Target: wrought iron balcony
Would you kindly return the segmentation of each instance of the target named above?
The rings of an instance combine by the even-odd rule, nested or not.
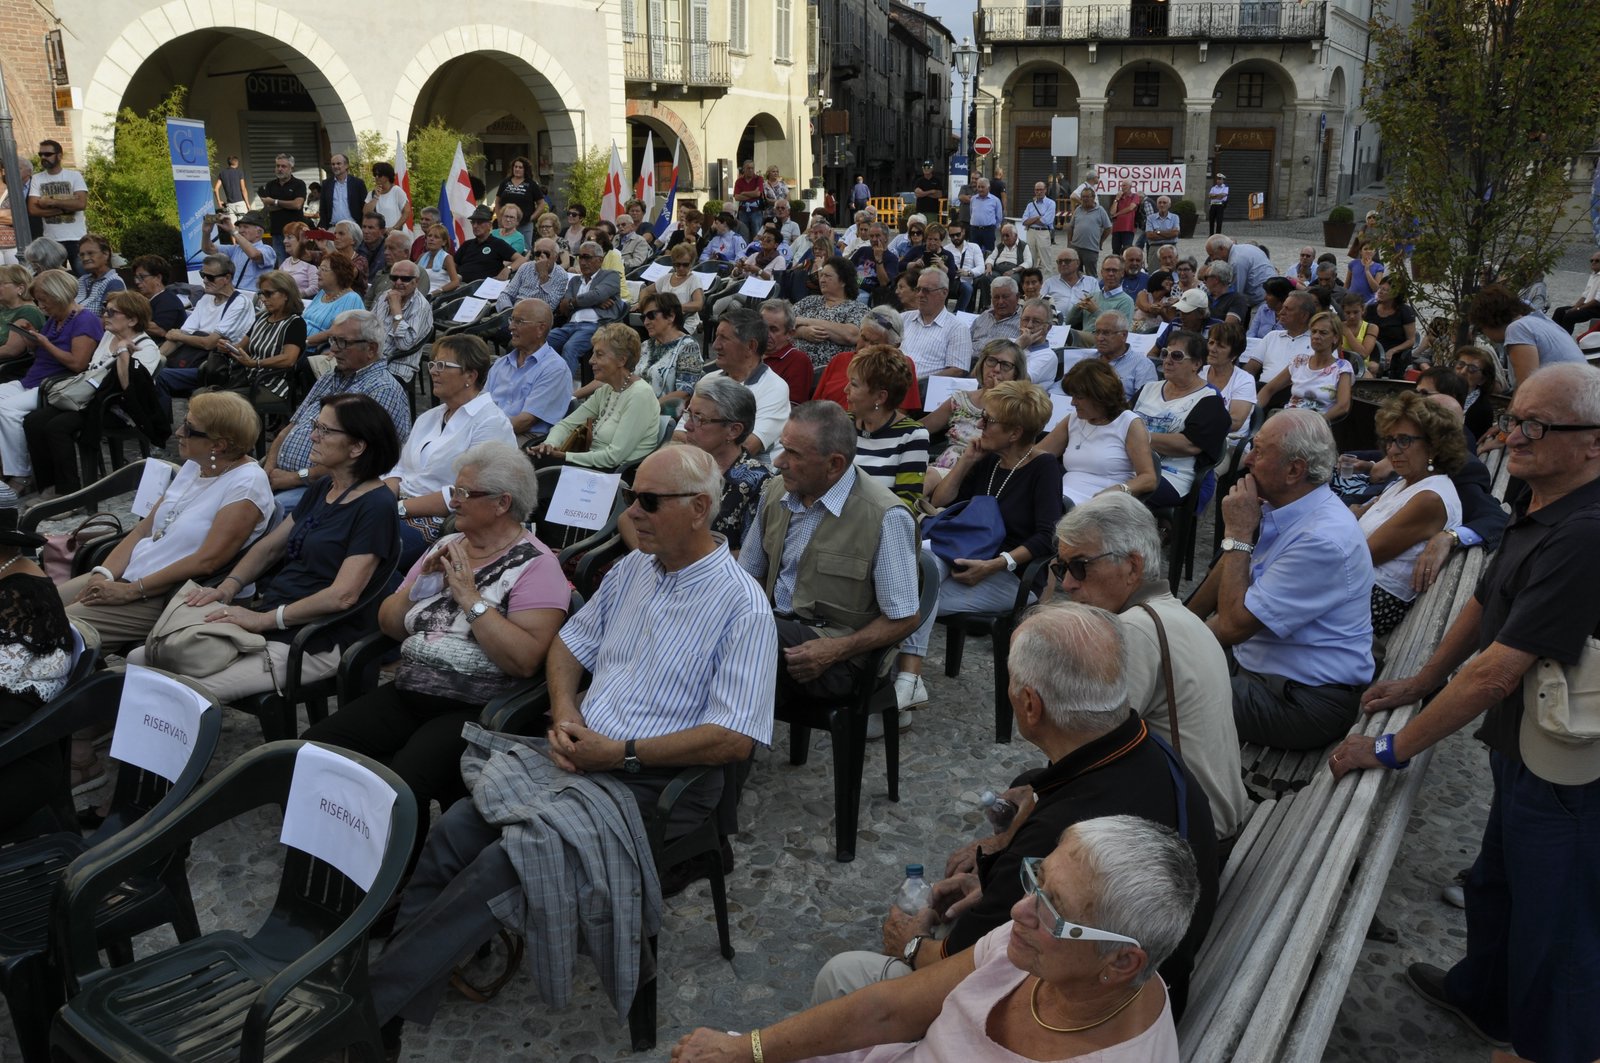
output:
[[[680,36],[649,35],[641,34],[624,42],[625,76],[627,81],[710,87],[729,87],[731,83],[727,42],[698,40]]]
[[[979,43],[1042,41],[1066,42],[1172,40],[1256,41],[1319,40],[1325,33],[1326,0],[1245,0],[1231,3],[1206,0],[1120,4],[1078,4],[1066,2],[1030,6],[984,7],[979,10]]]

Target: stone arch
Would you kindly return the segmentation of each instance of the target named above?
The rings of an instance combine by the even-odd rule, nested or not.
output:
[[[1341,113],[1347,109],[1348,105],[1346,97],[1346,76],[1343,66],[1336,65],[1332,70],[1326,95],[1330,111],[1337,111]]]
[[[735,167],[740,166],[745,158],[754,158],[758,172],[763,172],[768,165],[775,164],[786,170],[788,159],[776,157],[790,151],[783,123],[769,112],[757,111],[746,120],[733,161]]]
[[[697,188],[705,173],[703,151],[690,128],[675,111],[669,107],[630,97],[627,102],[627,117],[630,122],[638,121],[654,129],[657,134],[674,138],[682,146],[679,161],[680,171],[680,195]]]
[[[1148,69],[1157,71],[1162,75],[1163,89],[1160,110],[1182,111],[1189,91],[1187,81],[1182,73],[1169,63],[1156,58],[1128,59],[1111,75],[1106,84],[1106,94],[1112,96],[1107,109],[1114,104],[1120,111],[1131,105],[1132,91],[1136,72]],[[1169,78],[1177,90],[1169,99],[1165,92],[1165,83]]]
[[[1236,97],[1232,90],[1239,74],[1258,72],[1266,74],[1269,82],[1276,85],[1281,95],[1281,107],[1286,110],[1293,107],[1301,96],[1315,96],[1315,89],[1304,89],[1284,66],[1272,60],[1260,58],[1247,58],[1225,67],[1209,86],[1195,85],[1196,90],[1204,89],[1204,94],[1215,97],[1219,91],[1222,95],[1217,100],[1215,110],[1234,110]]]
[[[1061,111],[1076,110],[1078,97],[1087,94],[1072,70],[1058,62],[1041,59],[1020,64],[1006,79],[1000,94],[1006,107],[1026,110],[1033,109],[1031,96],[1019,102],[1016,94],[1027,87],[1036,71],[1058,74],[1060,91],[1056,108]]]
[[[501,62],[521,80],[542,109],[550,134],[552,157],[559,173],[589,144],[599,141],[596,133],[587,133],[580,144],[579,123],[588,110],[578,89],[555,56],[530,37],[504,26],[481,24],[456,27],[429,40],[401,73],[390,106],[388,128],[396,130],[409,130],[420,94],[433,76],[450,61],[472,53],[482,53]]]
[[[84,100],[84,131],[92,131],[111,124],[140,66],[161,47],[200,30],[220,30],[251,41],[279,59],[300,80],[315,101],[333,152],[355,147],[357,131],[374,127],[374,114],[353,73],[333,45],[310,26],[282,10],[253,0],[239,0],[233,5],[201,6],[173,0],[136,18],[108,48],[91,76]]]

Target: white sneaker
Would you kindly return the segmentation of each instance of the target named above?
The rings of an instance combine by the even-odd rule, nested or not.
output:
[[[869,716],[866,733],[866,740],[871,741],[882,740],[885,732],[885,713],[874,713]],[[912,725],[912,718],[909,712],[896,712],[897,726],[899,733],[903,734],[909,731]]]
[[[907,672],[899,672],[895,679],[895,689],[898,708],[902,711],[926,705],[929,700],[929,695],[922,676]]]

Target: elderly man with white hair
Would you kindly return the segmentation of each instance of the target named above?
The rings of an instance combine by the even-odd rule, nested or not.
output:
[[[1116,613],[1128,646],[1125,677],[1130,705],[1151,729],[1175,748],[1206,790],[1218,839],[1229,839],[1238,832],[1249,805],[1241,779],[1240,750],[1233,712],[1227,657],[1205,624],[1172,595],[1162,573],[1163,550],[1158,526],[1149,506],[1125,493],[1100,494],[1070,511],[1056,524],[1056,561],[1051,567],[1052,585],[1073,601]]]
[[[972,366],[972,335],[946,306],[949,293],[949,279],[942,270],[924,269],[915,285],[919,308],[902,313],[903,333],[901,350],[913,360],[919,381],[931,375],[965,376]]]
[[[1202,897],[1180,945],[1160,970],[1172,993],[1174,1012],[1181,1015],[1186,999],[1189,973],[1216,906],[1218,861],[1215,831],[1204,788],[1189,767],[1128,706],[1127,653],[1122,624],[1106,610],[1069,602],[1039,607],[1028,614],[1013,637],[1009,653],[1010,696],[1018,733],[1043,753],[1048,764],[1014,780],[1012,793],[1025,811],[1004,833],[964,846],[949,858],[945,877],[934,886],[931,907],[914,916],[892,909],[883,927],[883,953],[849,952],[832,958],[818,975],[812,995],[816,1004],[881,980],[904,976],[961,953],[1005,922],[1024,890],[1019,874],[1024,862],[1049,855],[1064,830],[1088,818],[1127,814],[1183,831],[1198,865]]]
[[[1235,240],[1223,234],[1217,234],[1208,239],[1205,245],[1207,256],[1213,260],[1226,260],[1232,267],[1235,275],[1237,288],[1251,308],[1260,305],[1265,299],[1264,286],[1267,279],[1277,275],[1276,269],[1265,252],[1253,244]]]
[[[1354,515],[1328,487],[1337,453],[1326,419],[1312,410],[1287,409],[1266,420],[1245,460],[1246,473],[1221,502],[1224,534],[1218,560],[1188,605],[1233,654],[1238,667],[1232,682],[1234,715],[1240,740],[1286,749],[1319,749],[1343,737],[1357,717],[1357,704],[1374,671],[1370,596],[1375,577],[1369,548]]]
[[[973,320],[970,329],[971,350],[981,350],[986,343],[993,339],[1002,338],[1018,340],[1020,327],[1019,302],[1020,291],[1015,279],[1011,277],[998,277],[990,285],[990,306]]]

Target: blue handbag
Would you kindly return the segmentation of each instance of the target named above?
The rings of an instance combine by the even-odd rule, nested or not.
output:
[[[997,499],[991,495],[978,495],[952,505],[923,521],[921,531],[934,555],[952,566],[958,558],[986,560],[997,557],[1004,543],[1005,527]]]

